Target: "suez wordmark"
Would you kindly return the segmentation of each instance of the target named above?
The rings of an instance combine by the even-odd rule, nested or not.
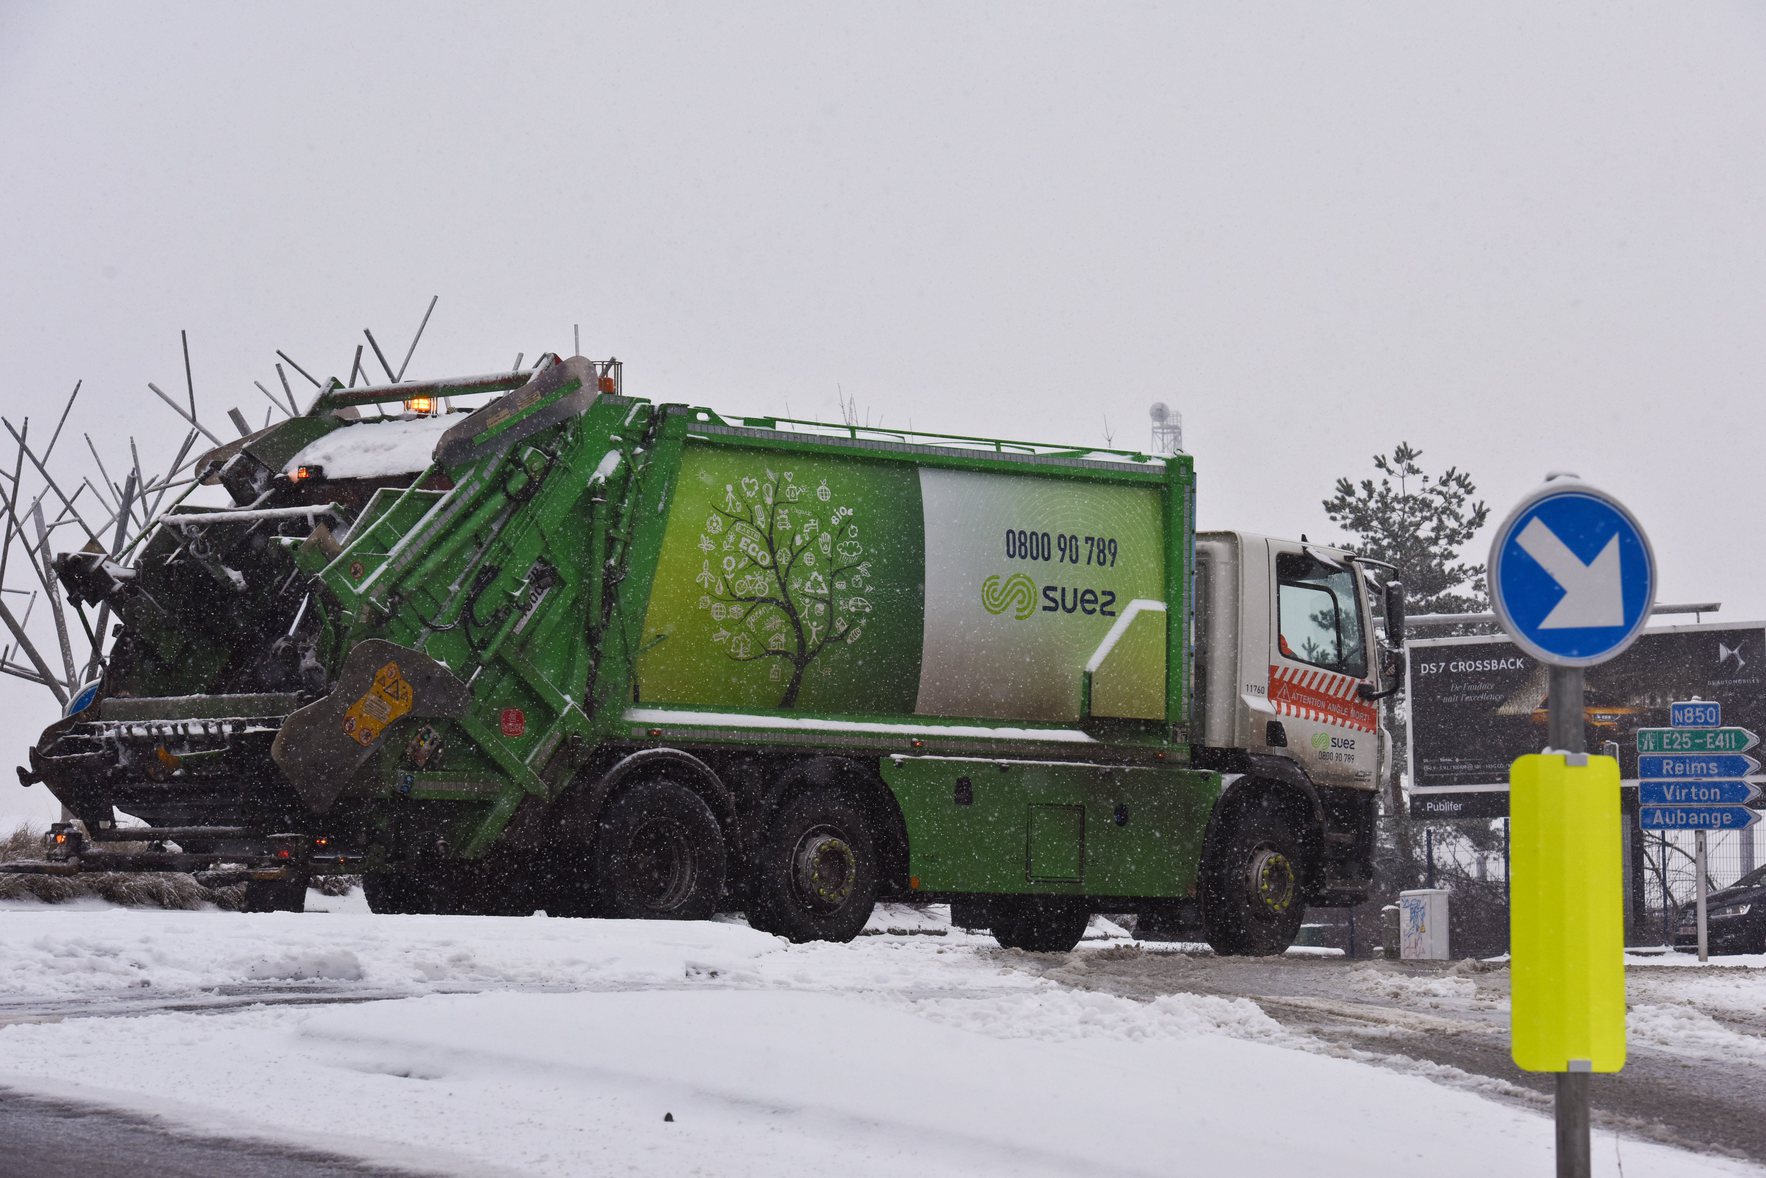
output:
[[[1430,662],[1419,662],[1414,665],[1418,677],[1442,673],[1472,673],[1505,670],[1518,670],[1528,667],[1530,660],[1522,656],[1507,656],[1494,658],[1457,660]]]
[[[1007,559],[1106,568],[1115,567],[1119,553],[1118,541],[1114,537],[1007,528],[1004,532],[1004,552]],[[1039,593],[1041,612],[1117,617],[1117,593],[1112,589],[1052,584],[1041,585]]]

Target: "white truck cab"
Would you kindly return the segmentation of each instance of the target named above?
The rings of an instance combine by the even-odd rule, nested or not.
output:
[[[1321,873],[1309,889],[1314,903],[1351,902],[1363,897],[1371,874],[1371,832],[1377,792],[1389,762],[1390,736],[1381,725],[1377,701],[1393,693],[1402,673],[1402,585],[1390,578],[1380,584],[1368,559],[1322,545],[1236,532],[1209,532],[1197,536],[1195,748],[1197,763],[1223,771],[1228,792],[1243,778],[1284,785],[1305,801],[1322,835]],[[1384,592],[1387,633],[1384,643],[1375,632],[1371,602],[1376,592]]]

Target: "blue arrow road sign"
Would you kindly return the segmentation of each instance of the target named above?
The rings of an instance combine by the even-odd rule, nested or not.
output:
[[[1632,642],[1650,615],[1656,580],[1653,553],[1643,530],[1620,503],[1596,489],[1566,478],[1548,483],[1522,501],[1497,531],[1489,563],[1493,605],[1505,630],[1521,648],[1544,663],[1568,666],[1590,666],[1616,656]]]
[[[1729,779],[1713,780],[1643,780],[1639,782],[1639,801],[1642,806],[1747,805],[1759,797],[1759,789],[1749,782]]]
[[[1674,727],[1717,727],[1721,725],[1721,703],[1714,701],[1696,701],[1672,702],[1670,706],[1670,724]]]
[[[1760,771],[1760,763],[1751,757],[1738,754],[1718,753],[1714,754],[1682,753],[1678,754],[1644,754],[1639,756],[1637,776],[1641,779],[1675,780],[1688,779],[1742,778],[1752,776]]]
[[[1687,830],[1729,830],[1742,829],[1752,825],[1760,818],[1757,812],[1744,806],[1700,806],[1670,807],[1645,805],[1640,807],[1640,826],[1646,829]]]

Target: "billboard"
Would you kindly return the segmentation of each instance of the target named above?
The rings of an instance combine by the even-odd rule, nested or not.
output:
[[[1072,477],[941,469],[863,457],[688,444],[675,485],[636,664],[641,699],[652,703],[816,715],[914,715],[1065,722],[1081,719],[1085,673],[1092,673],[1091,715],[1163,719],[1166,687],[1165,544],[1161,488]]]
[[[1485,818],[1506,816],[1509,766],[1518,757],[1546,747],[1548,671],[1505,638],[1481,636],[1410,641],[1407,678],[1411,815],[1421,818]],[[1637,774],[1636,730],[1669,725],[1669,703],[1696,698],[1721,702],[1724,721],[1766,735],[1766,622],[1675,626],[1645,631],[1628,651],[1586,671],[1585,738],[1591,752],[1610,741],[1619,744],[1620,772],[1626,785],[1635,785]]]

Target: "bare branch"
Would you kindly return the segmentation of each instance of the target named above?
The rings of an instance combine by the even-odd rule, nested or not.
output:
[[[35,468],[49,486],[61,500],[64,505],[72,507],[72,501],[61,489],[59,485],[49,473],[41,461],[29,448],[23,436],[11,426],[10,422],[0,417],[0,424],[3,424],[19,446],[25,457],[29,458]],[[88,538],[94,538],[88,529]],[[22,531],[22,524],[16,529]]]
[[[192,372],[186,331],[181,330],[180,333],[187,384],[189,403],[189,418],[194,422],[196,418],[196,410]]]
[[[193,414],[186,412],[183,407],[157,387],[154,383],[149,382],[148,387],[168,405],[191,425],[218,446],[225,444],[198,421]]]
[[[401,381],[436,304],[439,299],[439,295],[435,295],[428,306],[397,374],[394,378],[394,383]]]
[[[84,438],[99,470],[104,487],[113,505],[120,502],[113,490],[116,485],[115,481],[108,475],[108,471],[89,434],[83,434]]]
[[[78,380],[65,406],[56,428],[44,452],[43,458],[46,463],[52,453],[70,412],[84,382]]]
[[[275,397],[271,391],[258,381],[254,380],[253,384],[270,402],[274,406],[290,416],[296,416],[282,402]]]
[[[277,364],[275,368],[287,399],[291,417],[300,417],[300,410],[285,372],[281,364]]]
[[[59,594],[53,588],[54,569],[47,530],[39,499],[33,506],[33,517],[38,537],[38,555],[43,567],[48,599],[51,610],[66,676],[66,682],[70,688],[75,684],[76,675],[66,621]]]
[[[725,652],[727,657],[736,662],[741,663],[753,662],[763,658],[776,657],[788,659],[794,659],[795,655],[790,651],[766,649],[748,656],[739,656]]]
[[[397,383],[396,377],[370,330],[364,328],[364,334],[376,357],[379,361],[388,378],[389,383]]]
[[[0,584],[4,583],[6,566],[8,562],[12,539],[16,528],[15,521],[8,506],[8,522],[5,530],[4,541],[0,543]],[[12,476],[13,495],[17,495],[23,466],[24,454],[21,446],[15,460],[15,466]],[[28,437],[28,418],[24,423],[25,433]],[[0,498],[4,498],[4,492],[0,492]]]
[[[317,388],[323,389],[324,385],[284,352],[278,349],[275,354],[298,372]]]

